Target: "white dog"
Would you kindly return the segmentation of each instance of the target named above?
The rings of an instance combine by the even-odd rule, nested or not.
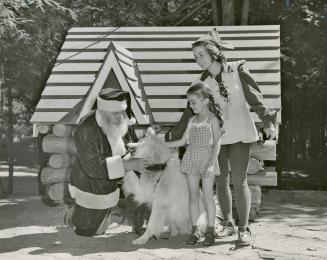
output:
[[[167,226],[172,237],[181,234],[190,234],[191,230],[191,224],[189,210],[189,196],[186,177],[180,170],[180,162],[177,153],[173,154],[160,138],[156,136],[152,128],[149,128],[147,132],[146,137],[136,144],[136,151],[134,157],[141,158],[145,158],[160,164],[167,164],[163,170],[142,173],[139,179],[134,172],[128,172],[124,178],[123,188],[125,195],[134,194],[134,198],[139,204],[146,203],[152,208],[150,218],[147,224],[146,230],[142,236],[132,242],[134,244],[143,245],[153,236],[159,237]],[[201,232],[205,231],[207,222],[202,200],[200,200],[200,209],[201,213],[198,222]]]

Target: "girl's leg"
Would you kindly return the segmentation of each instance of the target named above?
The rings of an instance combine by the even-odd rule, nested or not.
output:
[[[214,244],[215,240],[214,229],[216,210],[216,208],[213,196],[213,188],[215,177],[214,175],[208,177],[202,178],[202,187],[203,197],[207,215],[208,223],[207,229],[205,235],[205,239],[203,243],[204,246],[209,246],[213,244]]]
[[[219,205],[224,219],[224,221],[230,221],[233,219],[232,214],[232,196],[230,188],[230,183],[228,167],[229,147],[229,145],[222,145],[219,154],[218,159],[220,171],[220,175],[216,178],[216,191],[218,198]]]
[[[213,189],[215,176],[213,174],[213,176],[202,178],[202,189],[205,207],[206,209],[208,221],[208,227],[214,227],[215,218],[216,212],[216,208],[213,196]]]
[[[240,142],[235,144],[230,145],[229,154],[230,161],[231,165],[231,174],[233,185],[235,192],[235,202],[239,217],[239,230],[243,232],[247,229],[248,225],[249,215],[251,203],[251,197],[249,189],[247,182],[247,169],[249,160],[250,150],[250,143],[244,143]]]
[[[189,193],[189,194],[190,214],[192,226],[195,227],[199,216],[199,205],[200,191],[199,184],[200,180],[198,176],[195,176],[187,174],[187,181]]]
[[[198,176],[195,176],[187,174],[187,179],[189,194],[190,215],[192,227],[192,232],[190,236],[186,241],[186,243],[192,245],[197,244],[201,236],[200,232],[197,225],[197,221],[199,217],[199,205],[200,193],[199,182],[200,180]]]

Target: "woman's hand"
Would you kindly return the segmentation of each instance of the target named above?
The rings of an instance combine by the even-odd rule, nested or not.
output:
[[[276,130],[274,125],[272,123],[269,127],[265,128],[264,127],[264,131],[267,137],[271,140],[275,138],[276,136]]]

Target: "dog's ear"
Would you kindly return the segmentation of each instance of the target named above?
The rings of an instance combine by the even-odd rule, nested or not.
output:
[[[150,127],[147,129],[146,136],[151,136],[155,135],[155,132],[153,128]]]

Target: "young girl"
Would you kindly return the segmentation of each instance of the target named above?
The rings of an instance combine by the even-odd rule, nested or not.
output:
[[[201,234],[196,224],[199,216],[199,208],[200,190],[199,183],[201,178],[202,182],[202,188],[205,208],[208,220],[208,224],[203,244],[208,247],[214,243],[214,226],[216,210],[215,204],[213,198],[213,188],[215,175],[219,175],[219,171],[217,159],[220,147],[220,138],[223,132],[222,128],[223,122],[220,109],[215,103],[211,89],[204,82],[200,82],[188,88],[187,95],[189,105],[195,115],[189,119],[188,125],[181,139],[166,143],[170,147],[180,147],[187,144],[187,148],[182,160],[181,168],[182,172],[186,174],[190,197],[190,212],[192,227],[192,234],[185,243],[196,244],[200,238]]]

